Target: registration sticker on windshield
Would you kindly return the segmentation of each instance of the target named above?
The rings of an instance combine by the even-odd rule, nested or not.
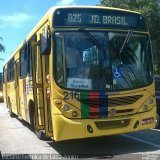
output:
[[[90,90],[92,89],[92,80],[90,79],[76,78],[67,78],[67,88],[79,89],[83,89]]]

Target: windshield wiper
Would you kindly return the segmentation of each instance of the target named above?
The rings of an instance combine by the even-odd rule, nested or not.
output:
[[[84,28],[80,28],[79,31],[85,34],[89,39],[90,40],[92,40],[90,41],[99,47],[97,48],[100,48],[104,53],[105,50],[103,45],[91,34]]]
[[[123,51],[125,47],[128,43],[132,35],[133,31],[132,30],[128,30],[128,32],[122,45],[120,49],[120,53],[122,53],[122,51]]]

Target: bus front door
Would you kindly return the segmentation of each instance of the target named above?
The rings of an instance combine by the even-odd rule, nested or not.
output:
[[[42,61],[40,53],[40,51],[38,43],[34,42],[32,44],[32,58],[33,76],[33,88],[34,106],[34,122],[35,128],[37,131],[40,130],[44,130],[44,123],[45,125],[44,118],[44,109],[43,88],[43,78],[42,65]]]
[[[50,115],[49,113],[50,113],[49,105],[50,97],[49,98],[47,91],[48,93],[49,84],[48,80],[49,70],[49,56],[42,56],[40,53],[40,49],[39,44],[38,42],[34,42],[33,44],[32,42],[32,57],[33,75],[33,91],[34,95],[35,111],[35,128],[40,131],[43,130],[45,131],[45,136],[50,137],[52,134],[52,130],[49,119]]]

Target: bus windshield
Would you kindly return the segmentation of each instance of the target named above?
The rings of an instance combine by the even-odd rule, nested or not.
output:
[[[65,32],[61,31],[61,32],[54,32],[55,48],[55,80],[58,85],[64,88],[68,89],[91,90],[100,90],[113,91],[128,90],[143,87],[151,83],[153,79],[152,57],[149,36],[146,34],[140,34],[132,32],[126,42],[126,37],[128,36],[128,32],[119,32],[89,31],[89,35],[91,35],[91,37],[80,31],[69,31]],[[94,37],[94,41],[92,37]]]

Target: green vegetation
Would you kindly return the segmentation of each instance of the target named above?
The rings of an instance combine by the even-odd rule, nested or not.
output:
[[[2,37],[0,37],[0,52],[4,52],[5,50],[5,46],[1,43],[2,39]]]

